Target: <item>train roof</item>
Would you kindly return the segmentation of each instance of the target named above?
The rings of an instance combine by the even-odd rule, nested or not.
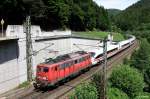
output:
[[[50,58],[45,60],[44,64],[52,64],[60,62],[65,61],[69,59],[72,59],[76,57],[80,57],[79,56],[87,54],[87,52],[83,51],[79,51],[71,53],[58,56],[54,59]]]
[[[118,42],[121,44],[119,45],[123,45],[129,43],[130,43],[130,39],[122,41]]]
[[[101,47],[102,48],[97,49],[99,48],[95,49],[94,49],[88,52],[94,52],[95,53],[94,57],[96,57],[101,54],[103,53],[103,48]],[[118,48],[118,45],[113,45],[109,43],[107,43],[107,51],[114,50],[112,49]]]

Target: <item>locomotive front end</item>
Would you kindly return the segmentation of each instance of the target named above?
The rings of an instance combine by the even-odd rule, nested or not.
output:
[[[42,88],[47,87],[50,82],[48,76],[49,71],[49,67],[44,66],[42,65],[38,65],[37,67],[36,78],[36,82],[34,83],[33,84],[36,89],[38,88]]]

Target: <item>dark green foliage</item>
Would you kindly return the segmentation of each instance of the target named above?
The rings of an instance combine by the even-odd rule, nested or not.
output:
[[[138,96],[133,99],[150,99],[150,93],[149,93],[144,92],[142,93]]]
[[[146,39],[141,39],[141,42],[140,47],[138,51],[134,52],[131,58],[131,66],[132,66],[138,69],[142,72],[144,76],[144,80],[147,84],[147,87],[146,85],[144,89],[146,89],[144,90],[150,92],[150,45]]]
[[[149,19],[150,15],[150,1],[148,0],[140,0],[140,1],[128,8],[117,15],[115,17],[115,22],[117,26],[123,30],[133,30],[137,28],[137,27],[139,28],[143,23],[145,24],[150,23],[150,17]]]
[[[85,84],[82,84],[75,88],[75,90],[74,94],[73,94],[68,98],[71,99],[98,99],[97,92],[96,88],[92,85],[88,83],[83,83]]]
[[[133,97],[132,98],[136,96],[143,91],[144,83],[143,79],[143,75],[139,73],[140,72],[136,69],[130,67],[126,65],[123,65],[119,67],[113,71],[111,77],[110,76],[110,81],[113,87],[115,87],[121,90],[126,93],[129,97]]]
[[[94,85],[96,87],[98,94],[99,99],[101,97],[102,89],[101,91],[102,81],[101,83],[102,75],[98,73],[96,74],[94,74],[92,78],[92,82],[91,80],[93,86]]]
[[[127,58],[126,57],[123,61],[123,64],[128,65],[130,65],[130,60]]]
[[[5,21],[5,26],[9,24],[22,24],[25,19],[26,15],[30,15],[32,20],[32,24],[34,24],[41,25],[42,29],[46,30],[63,29],[69,28],[73,30],[80,31],[97,29],[104,30],[109,30],[110,26],[107,12],[103,7],[99,7],[93,0],[1,0],[0,3],[0,18],[3,18]]]
[[[140,48],[138,51],[134,52],[134,53],[131,58],[131,66],[138,68],[138,69],[144,73],[144,71],[148,69],[150,66],[150,45],[146,39],[142,39],[141,41]]]
[[[3,18],[5,22],[4,26],[5,25],[6,28],[6,24],[12,24],[16,22],[16,24],[22,24],[23,18],[24,20],[25,6],[22,0],[0,0],[0,20]]]
[[[84,14],[83,10],[78,6],[80,5],[74,4],[73,4],[71,8],[72,12],[71,10],[71,13],[69,21],[69,25],[70,29],[78,31],[83,30],[85,30],[83,19],[84,19]]]
[[[150,92],[150,68],[149,68],[145,71],[144,76],[145,82],[147,83],[147,87],[145,87],[145,90],[148,92]]]
[[[111,88],[111,86],[107,85],[107,98],[110,99],[129,99],[127,95],[127,94],[120,90],[116,88]],[[96,87],[98,94],[98,98],[101,99],[102,88],[101,90],[102,83],[101,80],[102,82],[102,75],[98,73],[94,75],[93,74],[92,82],[91,80],[92,85]]]
[[[115,9],[107,9],[108,14],[111,16],[115,16],[121,12],[121,10]]]
[[[107,92],[107,99],[129,99],[128,95],[122,91],[116,88],[109,88]]]

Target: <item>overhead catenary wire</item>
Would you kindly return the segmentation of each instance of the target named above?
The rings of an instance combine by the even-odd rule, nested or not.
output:
[[[54,43],[50,43],[52,44],[47,46],[43,48],[42,48],[37,51],[33,51],[33,53],[31,55],[35,56],[36,55],[40,52],[54,45]],[[82,51],[85,51],[86,49],[93,48],[93,46],[89,46],[91,47],[82,48],[81,52]],[[51,52],[58,52],[69,51],[67,50],[58,50],[60,51],[55,50]],[[18,61],[18,62],[22,62],[26,60],[27,58],[28,57],[24,57],[23,59]],[[73,50],[72,53],[77,51],[79,50]],[[36,53],[36,54],[35,55],[35,53]],[[10,62],[11,64],[11,61]],[[8,63],[9,63],[9,62],[8,61]]]
[[[74,44],[76,43],[72,44],[81,50],[83,51],[86,50],[82,48],[77,45],[87,46],[91,46],[86,48],[86,49],[94,47],[99,47],[101,46],[96,46],[83,44]],[[97,45],[101,43],[96,43],[98,44],[94,44]]]
[[[40,49],[37,51],[33,51],[32,55],[31,53],[30,56],[34,55],[33,56],[38,54],[40,52],[54,45],[54,43],[51,43],[51,44],[45,47]],[[84,50],[94,47],[92,46],[88,47],[83,49],[84,48],[77,47],[77,46],[75,47],[80,48],[81,51],[86,51]],[[58,50],[54,50],[51,52],[57,52],[68,51],[66,50],[62,50],[56,51]],[[27,57],[24,58],[24,59],[19,62],[26,60]],[[74,50],[71,52],[75,52],[79,50]],[[99,43],[95,44],[98,45],[98,44]],[[76,45],[76,44],[75,43],[75,45]],[[96,47],[96,46],[95,45],[95,47]]]

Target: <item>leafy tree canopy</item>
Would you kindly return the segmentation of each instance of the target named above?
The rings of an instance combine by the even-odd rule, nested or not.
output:
[[[109,88],[107,92],[107,98],[110,99],[129,99],[128,95],[122,91],[116,88]]]
[[[131,58],[131,66],[133,66],[137,68],[143,72],[149,68],[150,68],[150,45],[146,39],[142,39],[140,45],[140,49],[133,54]]]
[[[121,90],[126,93],[129,97],[133,97],[132,98],[136,96],[141,92],[143,91],[144,83],[143,79],[143,75],[141,73],[140,74],[138,70],[125,65],[123,65],[119,67],[112,72],[110,79],[110,81],[113,87],[115,87]]]
[[[133,30],[137,28],[137,27],[139,28],[143,23],[145,24],[150,23],[150,17],[149,19],[150,15],[150,5],[149,7],[150,3],[149,0],[141,0],[139,1],[123,11],[118,14],[114,17],[116,19],[114,19],[117,26],[123,30]]]
[[[0,3],[0,18],[3,18],[5,21],[5,27],[9,24],[22,24],[25,19],[26,15],[30,15],[32,20],[32,24],[40,25],[44,30],[64,29],[69,28],[73,30],[80,31],[97,29],[100,30],[109,30],[110,27],[109,20],[107,12],[103,7],[99,7],[93,0],[1,0]]]
[[[87,83],[85,83],[80,85],[75,89],[75,90],[74,94],[71,95],[69,99],[98,99],[97,92],[96,88],[91,84]]]

